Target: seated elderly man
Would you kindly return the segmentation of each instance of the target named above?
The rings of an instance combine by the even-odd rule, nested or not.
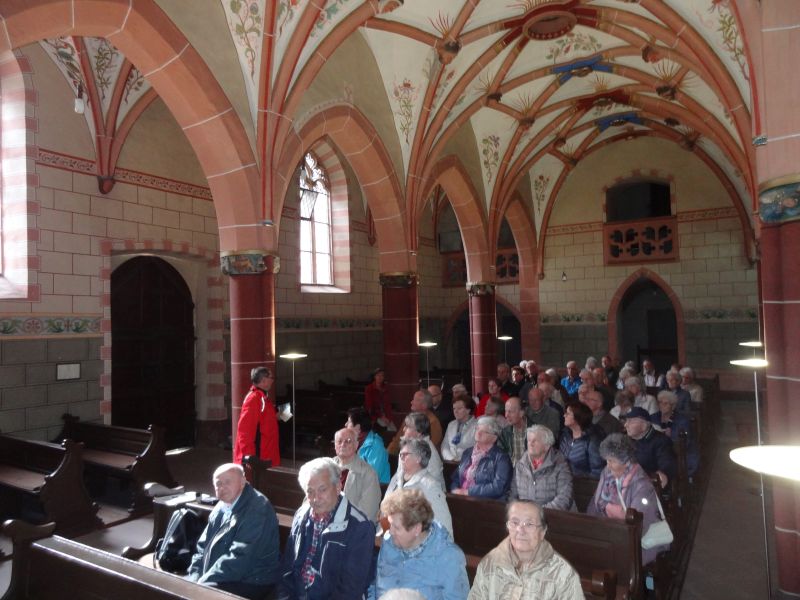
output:
[[[655,429],[650,422],[651,415],[644,409],[638,406],[632,408],[625,416],[624,424],[627,435],[633,440],[636,446],[636,462],[649,474],[657,474],[663,488],[667,487],[668,483],[672,481],[677,471],[677,463],[672,442],[664,433]]]
[[[478,419],[475,434],[475,445],[464,451],[458,467],[452,475],[450,491],[455,494],[474,496],[505,500],[507,493],[512,473],[512,467],[509,457],[496,443],[500,430],[498,423],[494,418],[485,416]]]
[[[535,387],[530,390],[528,396],[528,406],[526,411],[526,415],[529,423],[543,425],[549,428],[552,432],[554,437],[559,437],[561,426],[561,418],[558,411],[546,403],[545,393],[539,388]]]
[[[526,453],[527,435],[527,428],[529,424],[519,398],[513,395],[505,404],[505,415],[508,425],[502,429],[498,440],[498,444],[509,456],[513,466]]]
[[[279,532],[276,514],[267,498],[247,484],[242,466],[231,463],[218,466],[213,475],[213,484],[219,501],[209,516],[209,521],[199,540],[186,577],[193,581],[252,599],[258,599],[270,592],[279,577]]]
[[[693,408],[699,408],[703,401],[703,388],[695,382],[695,374],[692,368],[687,366],[678,371],[682,378],[682,388],[690,393],[691,400]]]
[[[665,389],[673,393],[676,399],[676,410],[681,413],[688,412],[691,407],[691,397],[690,393],[681,387],[682,378],[678,371],[671,370],[666,373],[665,380]],[[661,409],[660,403],[656,397],[659,404],[659,409]]]
[[[544,510],[534,502],[518,500],[510,502],[507,508],[507,525],[508,536],[480,561],[468,600],[498,600],[508,598],[547,600],[582,600],[584,595],[577,572],[561,555],[556,552],[545,538],[547,524]]]
[[[377,522],[377,518],[381,496],[381,490],[376,471],[357,455],[357,437],[354,430],[347,428],[343,428],[335,433],[335,450],[336,454],[334,461],[342,468],[342,478],[344,479],[343,492],[349,502],[364,513],[372,522]]]
[[[592,424],[595,425],[597,430],[601,432],[603,437],[612,433],[623,432],[623,427],[619,420],[604,410],[602,394],[599,391],[595,390],[586,394],[584,404],[592,411]]]
[[[573,479],[569,465],[565,457],[554,447],[555,439],[549,428],[539,425],[534,425],[528,428],[527,454],[516,463],[512,480],[510,498],[534,501],[546,508],[568,510],[573,507]]]
[[[373,553],[375,529],[371,521],[341,494],[341,470],[334,460],[327,458],[317,458],[303,465],[298,473],[298,480],[306,495],[306,500],[294,516],[281,564],[281,579],[278,598],[282,600],[299,599],[312,600],[361,598],[370,583],[370,565]]]
[[[431,409],[433,401],[431,394],[427,389],[414,392],[410,406],[410,412],[420,412],[426,415],[430,424],[430,438],[437,447],[441,445],[443,437],[443,432],[441,424],[436,416]],[[402,435],[402,427],[397,433],[387,447],[388,454],[396,455],[399,453],[400,441]]]

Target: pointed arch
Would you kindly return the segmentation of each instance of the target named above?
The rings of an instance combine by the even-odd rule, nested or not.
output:
[[[221,87],[200,55],[154,0],[111,0],[100,2],[93,0],[9,0],[3,2],[0,16],[0,52],[18,48],[44,38],[79,35],[107,38],[145,75],[184,131],[202,167],[213,195],[220,236],[219,241],[222,250],[252,248],[277,249],[276,238],[260,224],[258,167],[243,126]]]
[[[513,233],[519,258],[519,291],[520,295],[518,316],[521,328],[521,349],[523,357],[540,361],[541,338],[540,331],[540,309],[537,267],[537,247],[535,225],[525,207],[523,199],[519,192],[515,191],[506,212],[506,219]]]
[[[486,217],[477,192],[459,157],[450,154],[438,161],[432,169],[427,181],[422,198],[427,198],[435,185],[440,185],[445,192],[455,213],[461,232],[467,266],[467,277],[469,282],[481,283],[486,282],[493,283],[495,278],[493,270],[494,260],[490,259]]]
[[[403,194],[392,165],[390,157],[377,133],[363,114],[354,106],[336,105],[314,113],[287,142],[277,164],[273,169],[274,175],[280,183],[275,201],[277,225],[279,221],[290,179],[304,152],[323,138],[340,151],[355,173],[373,217],[377,233],[380,269],[381,273],[416,272],[416,263],[408,245],[404,219]]]
[[[677,328],[678,360],[681,364],[686,364],[686,345],[685,318],[680,300],[670,286],[659,276],[654,272],[646,268],[641,268],[628,276],[620,285],[611,300],[607,317],[608,349],[609,355],[616,356],[619,345],[617,319],[622,301],[629,289],[641,279],[647,279],[661,289],[668,298],[675,312]]]

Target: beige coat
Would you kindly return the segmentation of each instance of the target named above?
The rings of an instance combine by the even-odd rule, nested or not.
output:
[[[517,562],[508,537],[480,561],[468,600],[583,600],[584,596],[578,575],[575,570],[565,559],[555,552],[549,542],[542,540],[532,563],[518,572],[515,566]]]
[[[381,491],[376,471],[367,463],[356,455],[347,467],[344,467],[338,457],[333,458],[340,466],[350,469],[343,491],[347,500],[366,515],[372,521],[376,523],[381,499]]]

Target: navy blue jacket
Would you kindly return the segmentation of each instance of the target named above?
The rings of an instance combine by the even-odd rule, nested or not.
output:
[[[671,483],[677,473],[677,463],[671,439],[650,425],[648,432],[639,440],[635,440],[637,461],[646,472],[651,475],[657,471],[665,473]]]
[[[510,457],[498,445],[494,445],[479,463],[475,475],[475,482],[469,489],[469,495],[497,499],[505,499],[511,482],[512,468]],[[459,465],[452,475],[450,491],[460,488],[465,474],[470,465],[474,446],[464,451]]]
[[[268,499],[247,483],[229,515],[223,512],[223,503],[219,502],[210,515],[208,524],[198,542],[197,547],[186,577],[199,583],[241,582],[253,585],[272,585],[279,579],[279,534],[276,514]]]

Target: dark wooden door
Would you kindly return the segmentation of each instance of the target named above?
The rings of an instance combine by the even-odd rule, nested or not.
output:
[[[151,423],[166,427],[169,447],[192,445],[194,440],[195,404],[194,365],[194,307],[189,289],[180,274],[167,261],[154,257],[137,257],[124,263],[111,274],[112,348],[112,424],[145,429]]]

